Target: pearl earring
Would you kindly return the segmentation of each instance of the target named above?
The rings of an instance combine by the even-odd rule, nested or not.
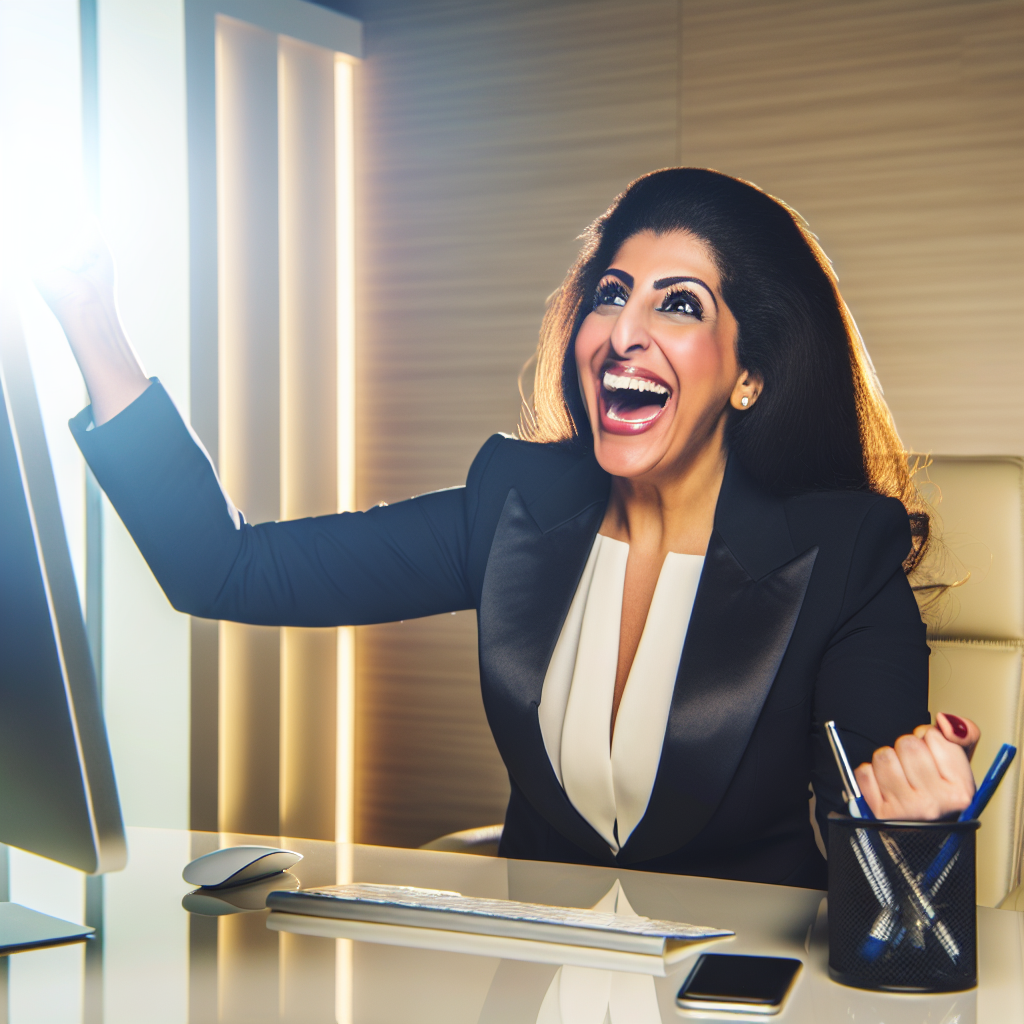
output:
[[[749,403],[749,396],[743,396],[740,403],[742,407],[746,408]]]

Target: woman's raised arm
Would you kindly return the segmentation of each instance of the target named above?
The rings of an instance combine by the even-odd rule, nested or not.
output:
[[[474,607],[475,597],[465,571],[471,514],[467,515],[466,488],[456,488],[360,513],[347,513],[279,523],[247,524],[222,489],[210,460],[160,384],[147,378],[118,319],[115,298],[113,261],[98,236],[73,262],[49,269],[35,281],[63,327],[86,382],[93,406],[72,419],[71,429],[88,462],[175,609],[194,615],[268,625],[329,626],[390,621]],[[485,465],[497,439],[491,439],[475,466]]]
[[[246,523],[222,489],[211,462],[158,381],[107,424],[93,429],[88,409],[72,419],[71,430],[97,478],[175,609],[194,615],[263,625],[316,626],[355,625],[411,618],[474,607],[476,597],[467,573],[475,481],[500,437],[487,442],[470,471],[470,486],[440,491],[372,510],[253,525]]]
[[[69,261],[49,267],[36,277],[36,285],[63,328],[82,373],[91,399],[95,425],[99,426],[113,418],[143,393],[150,384],[120,322],[116,306],[114,265],[109,250],[97,234]]]

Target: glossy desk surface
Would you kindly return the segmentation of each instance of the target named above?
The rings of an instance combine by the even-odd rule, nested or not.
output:
[[[674,997],[693,959],[684,960],[664,974],[517,960],[492,948],[483,955],[277,932],[268,928],[265,909],[211,916],[188,913],[181,901],[192,889],[180,876],[188,860],[218,847],[246,843],[286,846],[305,856],[293,871],[303,887],[355,880],[456,890],[466,894],[584,907],[594,906],[618,881],[631,907],[642,915],[734,929],[737,937],[715,945],[718,951],[785,955],[800,958],[806,966],[778,1022],[957,1023],[1024,1021],[1024,913],[979,908],[980,985],[975,991],[945,996],[886,995],[845,988],[828,979],[825,910],[821,892],[754,884],[432,852],[237,835],[129,829],[129,868],[88,885],[87,900],[92,920],[102,920],[101,935],[90,943],[14,954],[7,961],[7,1019],[13,1024],[128,1022],[192,1024],[277,1022],[383,1024],[412,1021],[422,1024],[651,1024],[692,1019],[675,1008]],[[12,853],[12,899],[31,904],[28,870]],[[54,913],[53,886],[74,895],[69,874],[40,888],[35,908]],[[750,1020],[730,1015],[703,1019]]]

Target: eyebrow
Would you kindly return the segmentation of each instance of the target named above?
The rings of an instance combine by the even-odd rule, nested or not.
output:
[[[606,271],[604,276],[614,276],[620,280],[630,288],[634,287],[634,278],[626,272],[615,268],[610,268]]]
[[[659,279],[653,282],[653,289],[660,290],[679,283],[696,283],[706,290],[711,297],[717,312],[718,308],[717,300],[712,289],[701,279],[694,277],[678,276]]]

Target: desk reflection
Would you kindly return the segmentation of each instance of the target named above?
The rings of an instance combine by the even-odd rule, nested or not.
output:
[[[604,909],[735,929],[736,937],[714,945],[717,951],[799,957],[806,965],[778,1022],[846,1021],[857,1024],[968,1024],[1024,1020],[1024,913],[979,910],[980,989],[948,996],[901,996],[847,989],[827,979],[827,912],[820,892],[715,880],[409,850],[346,846],[293,839],[130,829],[131,860],[127,871],[104,878],[102,935],[87,958],[82,946],[17,954],[8,958],[10,983],[3,1021],[12,1024],[139,1024],[259,1024],[264,1021],[297,1024],[386,1024],[414,1020],[421,1024],[664,1024],[686,1019],[674,999],[697,954],[659,970],[616,969],[607,962],[536,962],[515,952],[490,955],[388,944],[386,936],[357,941],[270,930],[267,910],[245,910],[254,903],[236,893],[238,907],[191,914],[181,904],[191,889],[180,877],[186,862],[219,846],[253,843],[286,846],[304,854],[293,872],[303,887],[358,881],[453,889],[469,895]]]

